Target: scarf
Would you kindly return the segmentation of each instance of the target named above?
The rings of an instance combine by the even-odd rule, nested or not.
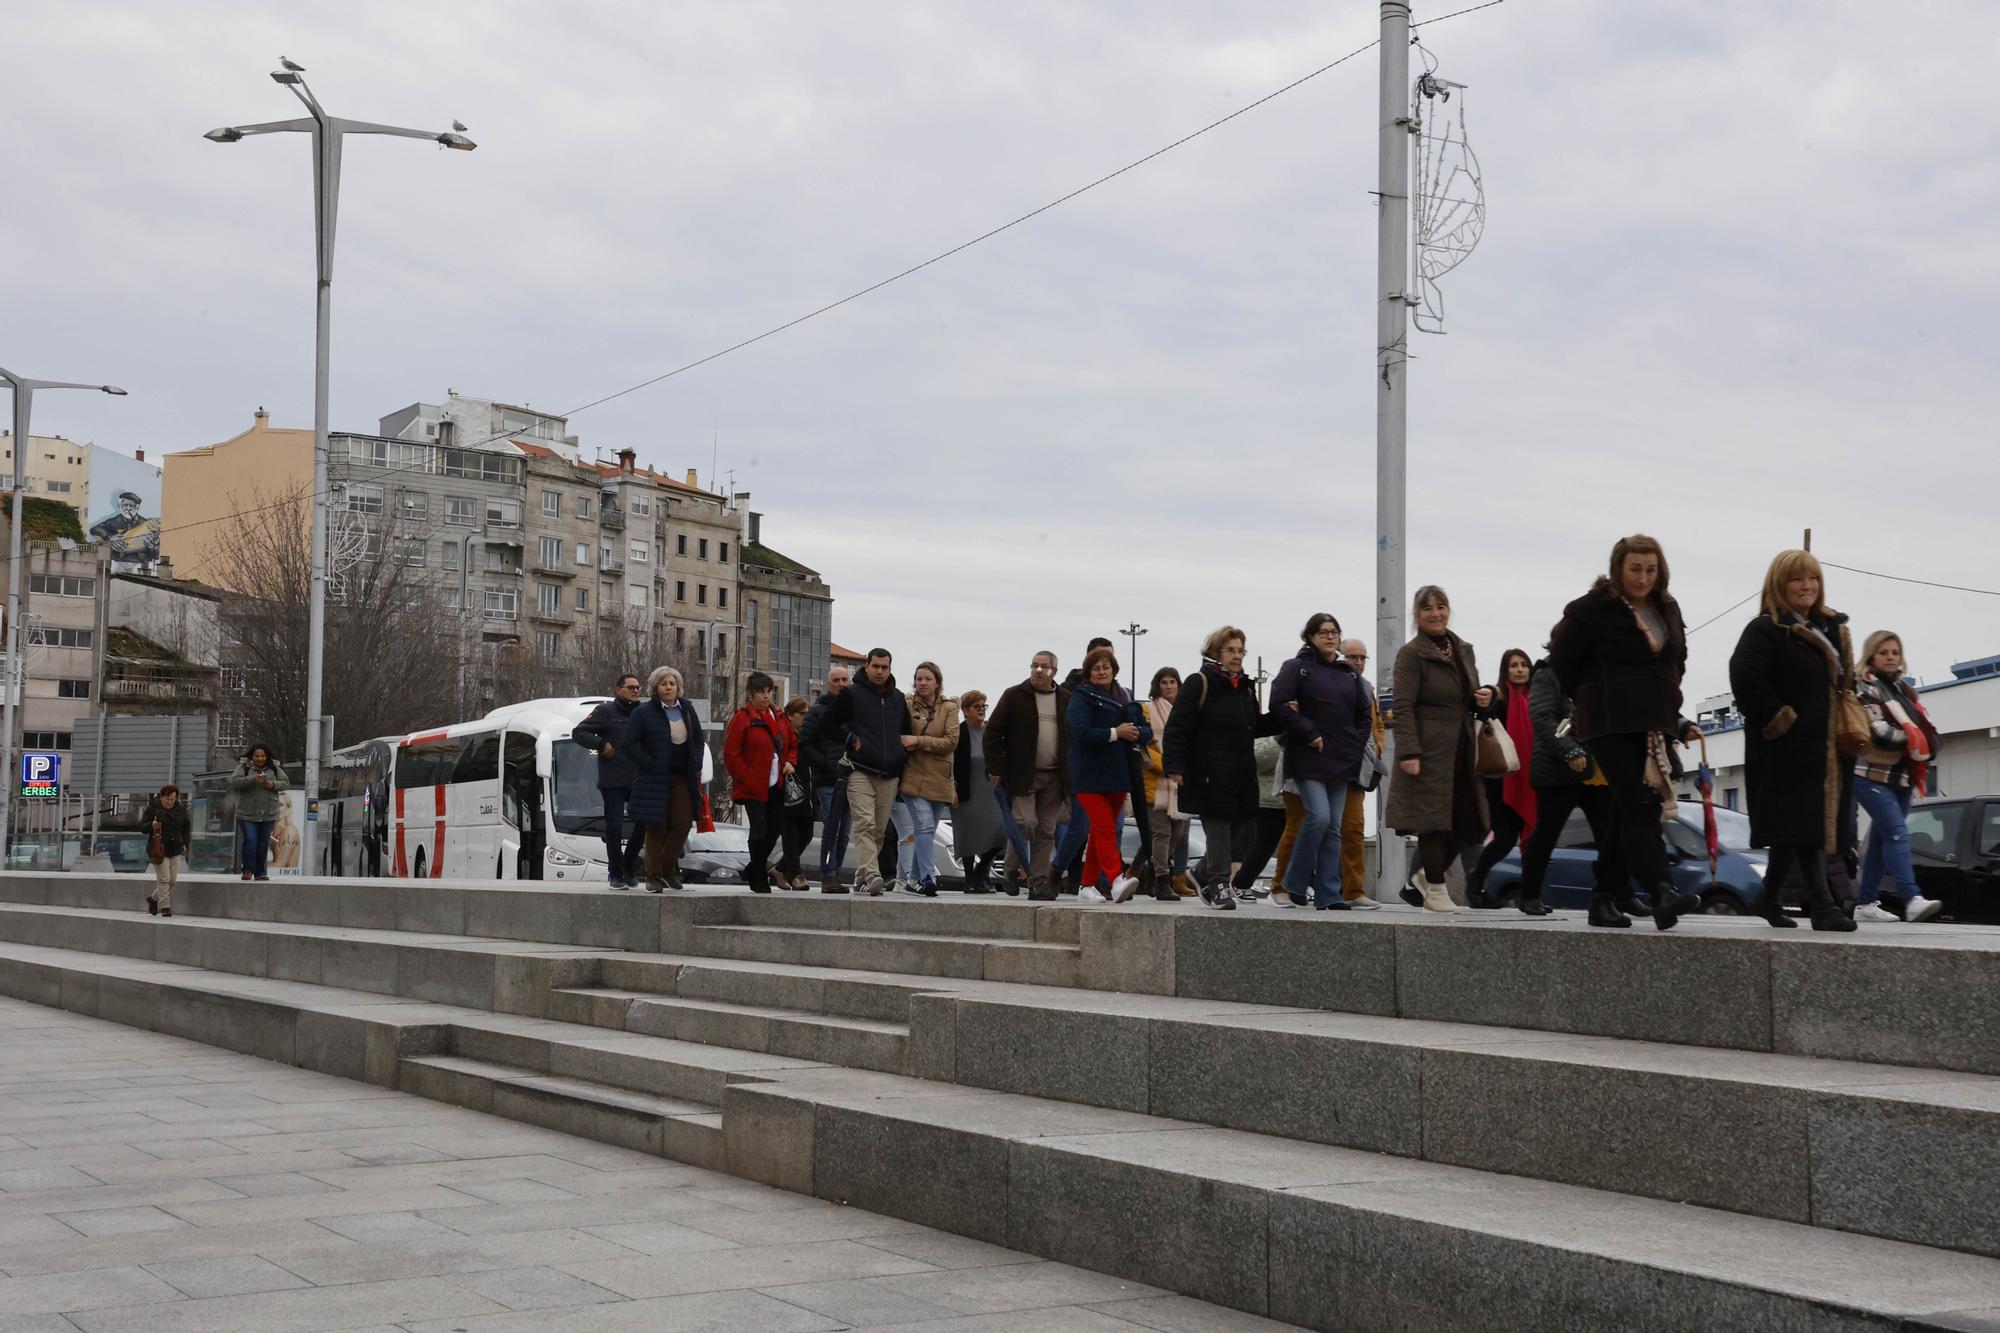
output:
[[[1527,690],[1509,687],[1506,691],[1506,707],[1505,726],[1520,759],[1519,768],[1500,779],[1504,803],[1521,817],[1523,827],[1519,836],[1524,847],[1534,830],[1536,819],[1536,798],[1531,782],[1529,759],[1533,740],[1532,726],[1529,718]]]
[[[1906,763],[1915,793],[1919,796],[1929,795],[1928,773],[1934,754],[1933,739],[1937,733],[1915,693],[1904,688],[1901,677],[1882,679],[1885,686],[1885,710],[1897,726],[1904,730],[1906,739]]]

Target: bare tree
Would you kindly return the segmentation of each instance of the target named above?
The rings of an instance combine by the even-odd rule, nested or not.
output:
[[[459,716],[464,612],[446,607],[442,589],[409,554],[421,534],[404,535],[394,513],[379,516],[328,583],[323,708],[336,718],[336,746],[439,724]],[[257,497],[220,538],[210,562],[212,581],[225,589],[223,666],[242,672],[244,737],[267,742],[288,756],[303,747],[311,569],[310,504],[305,494]]]

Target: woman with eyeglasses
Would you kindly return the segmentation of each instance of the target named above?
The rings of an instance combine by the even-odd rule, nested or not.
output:
[[[1357,780],[1370,726],[1372,708],[1358,674],[1339,651],[1343,635],[1337,618],[1322,611],[1311,616],[1301,632],[1302,649],[1278,670],[1271,684],[1270,712],[1282,728],[1284,775],[1295,784],[1305,816],[1285,868],[1288,895],[1320,910],[1346,910],[1341,881],[1341,827],[1348,786]]]
[[[966,894],[984,894],[992,891],[991,872],[1006,839],[999,805],[986,774],[984,739],[989,700],[983,691],[971,690],[958,697],[961,720],[953,761],[953,777],[958,800],[952,818],[952,850],[963,868]]]

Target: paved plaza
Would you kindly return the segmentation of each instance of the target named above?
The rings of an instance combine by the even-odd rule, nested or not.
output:
[[[409,1330],[413,1333],[513,1333],[518,1330],[1004,1330],[1008,1333],[1280,1329],[1280,1324],[916,1225],[424,1099],[3,997],[0,1004],[0,1333],[188,1333],[193,1330]]]

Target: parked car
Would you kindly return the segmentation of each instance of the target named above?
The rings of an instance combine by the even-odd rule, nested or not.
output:
[[[1944,903],[1942,917],[1962,921],[2000,922],[2000,795],[1931,798],[1914,803],[1907,820],[1914,872],[1923,895]],[[1900,912],[1903,900],[1885,880],[1882,897],[1885,905]]]
[[[1675,818],[1662,824],[1670,875],[1679,889],[1701,896],[1705,912],[1732,916],[1752,911],[1764,892],[1765,852],[1748,850],[1749,820],[1742,813],[1718,807],[1715,812],[1723,850],[1711,879],[1699,803],[1681,802]],[[1584,813],[1573,811],[1552,854],[1542,893],[1543,901],[1555,908],[1586,909],[1594,884],[1596,844]],[[1492,869],[1487,880],[1487,890],[1498,898],[1517,897],[1522,870],[1518,847]]]
[[[749,858],[749,836],[747,826],[719,822],[710,833],[697,830],[689,832],[680,862],[683,879],[689,883],[742,883]]]

